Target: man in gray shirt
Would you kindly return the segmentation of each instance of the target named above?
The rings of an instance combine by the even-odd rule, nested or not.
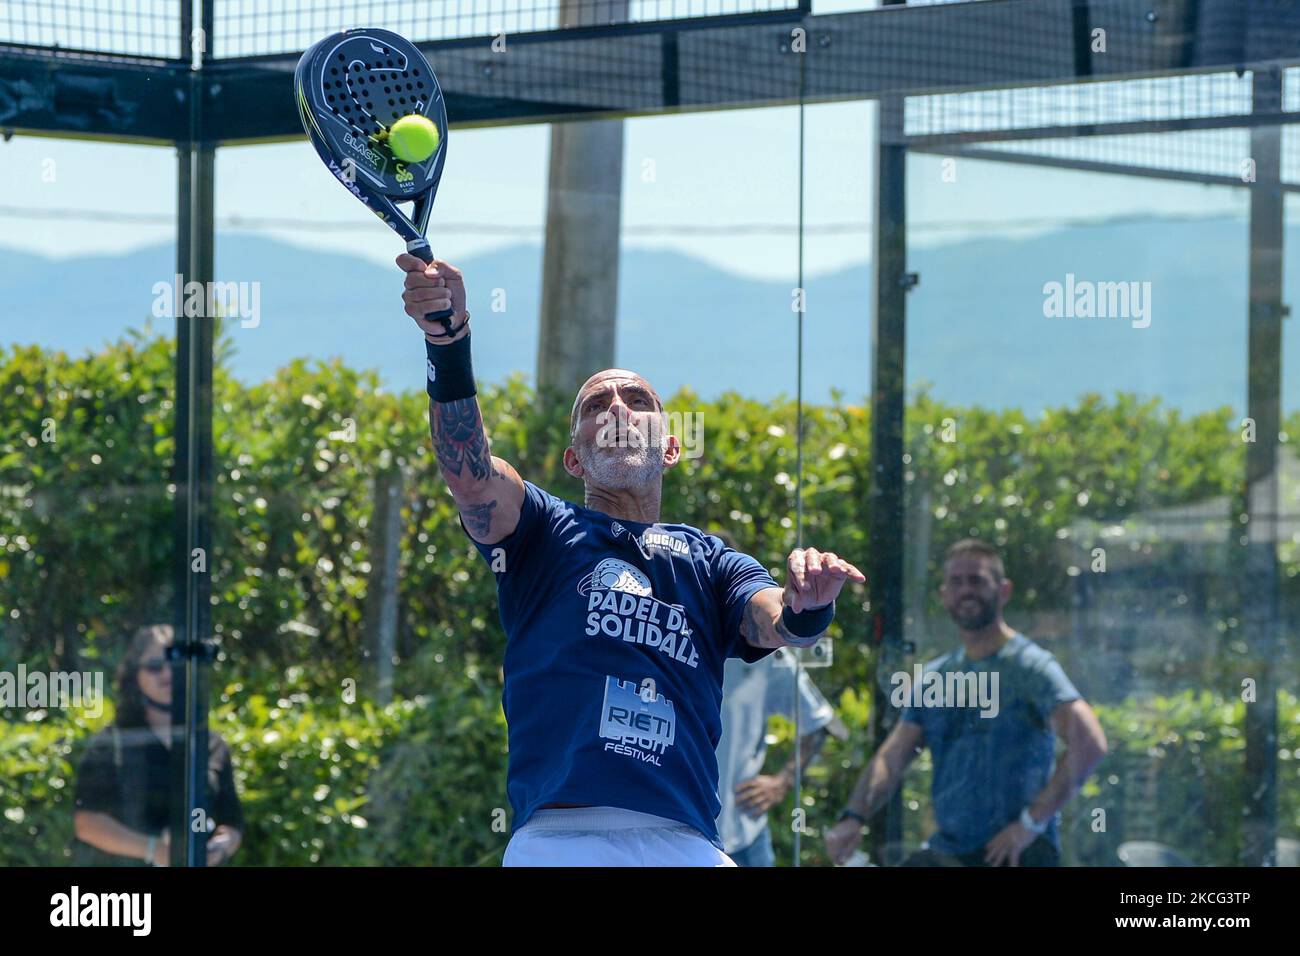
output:
[[[725,662],[722,711],[722,732],[717,751],[719,767],[719,796],[722,808],[718,818],[719,833],[728,854],[740,866],[773,866],[774,858],[767,812],[789,794],[794,784],[794,758],[776,775],[762,774],[766,756],[766,732],[768,716],[779,713],[792,719],[796,699],[794,658],[782,650],[751,665],[734,658]],[[848,733],[830,705],[803,670],[798,683],[799,727],[803,767],[814,759],[828,731],[842,740]]]
[[[927,664],[918,679],[896,674],[894,703],[903,708],[902,716],[864,770],[839,823],[826,834],[831,859],[842,863],[860,842],[863,824],[886,804],[921,745],[930,747],[933,760],[932,805],[938,829],[924,848],[904,865],[1007,866],[1053,866],[1060,860],[1057,815],[1106,753],[1106,739],[1097,718],[1052,655],[1006,624],[1002,614],[1012,589],[997,550],[982,542],[967,538],[949,549],[940,595],[961,636],[963,646]],[[1066,748],[1054,765],[1056,737],[1060,736]]]

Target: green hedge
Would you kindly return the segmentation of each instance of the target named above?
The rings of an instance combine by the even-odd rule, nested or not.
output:
[[[359,674],[376,477],[395,468],[406,475],[400,573],[403,657],[457,656],[488,665],[500,659],[503,638],[496,620],[492,580],[463,535],[432,459],[423,393],[392,395],[379,388],[375,376],[335,362],[292,362],[264,384],[243,387],[219,367],[215,387],[216,483],[213,502],[212,623],[225,657],[254,687],[309,658],[319,687]],[[171,341],[137,335],[80,359],[30,346],[0,351],[0,663],[73,670],[115,660],[123,633],[144,621],[170,619],[172,514]],[[1118,520],[1142,510],[1234,493],[1243,447],[1227,409],[1190,417],[1128,396],[1090,397],[1032,420],[1015,410],[957,409],[919,395],[908,406],[907,475],[911,497],[926,495],[932,520],[931,581],[945,546],[972,531],[1004,545],[1017,579],[1018,611],[1064,608],[1073,588],[1059,544],[1079,518]],[[664,495],[673,519],[730,531],[737,545],[777,568],[794,542],[794,402],[758,402],[732,393],[706,402],[686,390],[670,399],[670,407],[703,415],[706,453],[669,473]],[[870,418],[866,408],[837,396],[832,404],[806,408],[805,540],[866,562],[867,553]],[[582,493],[559,465],[567,425],[518,380],[485,390],[482,400],[495,452],[515,463],[522,474],[565,496]],[[846,634],[863,637],[869,624],[860,600],[842,604],[840,621]],[[1289,613],[1300,603],[1300,555],[1289,554],[1283,578]],[[403,694],[419,693],[427,667],[402,668]],[[45,441],[52,421],[57,441]]]
[[[231,739],[268,831],[250,844],[248,860],[311,859],[357,862],[437,859],[442,846],[460,863],[492,858],[500,838],[487,824],[504,802],[499,666],[504,645],[491,575],[464,536],[432,459],[423,393],[384,392],[373,374],[335,362],[291,362],[266,383],[243,387],[219,363],[215,387],[216,483],[213,502],[212,619],[224,688],[213,720]],[[173,342],[136,334],[84,358],[28,347],[0,349],[0,668],[111,669],[132,626],[171,617]],[[1134,396],[1090,397],[1031,419],[1018,411],[951,407],[921,393],[908,403],[906,478],[912,501],[925,497],[932,522],[929,581],[948,543],[973,532],[1004,545],[1017,581],[1016,611],[1063,610],[1073,592],[1060,543],[1077,519],[1121,520],[1140,511],[1236,493],[1243,446],[1228,409],[1188,417]],[[793,401],[758,402],[732,393],[707,402],[684,390],[668,406],[704,416],[705,453],[668,473],[664,496],[671,518],[729,532],[738,546],[778,570],[794,541],[795,414]],[[805,540],[865,563],[869,551],[870,418],[867,407],[837,394],[831,404],[806,407]],[[401,527],[397,705],[387,710],[339,702],[340,683],[364,675],[363,644],[375,480],[394,469],[406,478]],[[58,807],[81,728],[9,718],[0,754],[46,781],[3,776],[5,827],[35,828],[31,852],[42,859],[66,841],[67,813]],[[481,398],[495,452],[556,494],[579,498],[581,488],[561,471],[566,419],[518,380],[484,390]],[[826,766],[860,766],[866,755],[866,700],[876,660],[861,644],[869,632],[869,607],[856,591],[840,604],[836,666],[817,675],[823,690],[855,712],[853,739],[827,748]],[[1283,548],[1284,612],[1293,620],[1300,605],[1300,548]],[[920,838],[925,805],[923,767],[908,784],[908,839]],[[821,797],[814,786],[825,769],[813,771],[808,798],[838,805],[849,783],[844,773],[828,774]],[[1210,706],[1178,733],[1231,738]],[[329,769],[297,776],[299,764],[329,739]],[[1094,840],[1070,851],[1091,862],[1107,857]],[[1138,738],[1164,718],[1135,717]],[[1279,784],[1285,800],[1294,800],[1294,775]],[[418,834],[404,827],[414,808],[422,822]],[[387,783],[358,804],[371,780]],[[1300,435],[1300,413],[1288,421],[1288,432]],[[1228,860],[1217,844],[1202,858]],[[1112,728],[1113,750],[1129,746]],[[30,852],[6,840],[7,855]]]
[[[509,817],[505,794],[505,728],[495,683],[479,675],[450,675],[440,691],[379,710],[368,704],[320,706],[298,691],[276,701],[229,686],[212,720],[231,745],[248,827],[239,865],[497,865],[505,847]],[[1116,850],[1125,839],[1157,839],[1204,865],[1234,865],[1237,861],[1244,790],[1242,726],[1244,704],[1200,693],[1098,707],[1112,751],[1064,814],[1063,858],[1074,865],[1118,865]],[[62,863],[71,838],[72,800],[78,755],[94,727],[75,715],[0,726],[0,866]],[[858,773],[869,757],[869,700],[850,689],[839,697],[837,710],[851,732],[847,741],[829,740],[819,761],[805,772],[804,801],[806,827],[800,854],[803,865],[828,865],[821,836],[838,814]],[[1300,700],[1284,692],[1279,713],[1278,835],[1300,838]],[[904,842],[914,849],[934,828],[929,812],[929,752],[916,761],[904,782]],[[774,843],[780,862],[790,861],[793,796],[772,812]],[[788,757],[792,727],[776,717],[769,770]],[[1104,830],[1094,830],[1097,808],[1105,810]]]
[[[509,810],[505,797],[505,727],[497,689],[486,681],[461,678],[436,692],[379,709],[367,702],[321,706],[299,691],[274,700],[232,685],[224,690],[228,701],[213,708],[210,725],[229,742],[246,820],[245,841],[238,858],[239,865],[479,865],[499,863],[508,835]],[[73,714],[20,723],[0,723],[0,866],[66,864],[71,843],[76,770],[90,734],[111,717],[111,709],[99,720],[90,723]],[[240,699],[237,710],[228,700]]]

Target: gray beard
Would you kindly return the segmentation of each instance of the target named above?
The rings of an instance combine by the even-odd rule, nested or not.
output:
[[[588,446],[580,450],[578,456],[589,480],[600,487],[615,490],[628,490],[641,488],[662,476],[664,469],[662,450],[643,445],[639,447],[614,448],[598,450]]]

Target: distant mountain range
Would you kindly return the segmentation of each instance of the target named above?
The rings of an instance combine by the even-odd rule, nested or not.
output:
[[[1073,402],[1083,392],[1135,391],[1191,412],[1224,405],[1242,409],[1246,395],[1247,233],[1244,222],[1210,219],[1116,223],[1064,229],[1029,239],[989,238],[914,250],[908,267],[921,275],[909,298],[907,382],[951,402],[1037,411],[1045,406]],[[753,281],[674,252],[625,249],[621,265],[617,362],[645,373],[666,395],[687,384],[707,399],[729,390],[762,400],[795,391],[795,321],[790,305],[793,281]],[[218,239],[217,272],[221,281],[260,281],[260,326],[246,329],[231,323],[236,350],[232,370],[243,380],[260,380],[295,356],[342,356],[351,366],[377,368],[389,388],[420,388],[424,364],[417,332],[400,310],[400,274],[364,259],[307,249],[253,234],[224,233]],[[154,284],[173,281],[173,250],[162,244],[123,254],[55,261],[14,248],[0,248],[0,343],[33,343],[80,353],[144,324],[154,301]],[[542,251],[535,245],[519,245],[459,261],[468,278],[475,321],[476,371],[484,381],[499,381],[514,371],[534,375]],[[809,401],[826,401],[833,387],[855,402],[865,400],[870,388],[870,269],[863,263],[809,280],[805,324],[805,388]],[[1075,282],[1150,282],[1150,326],[1139,329],[1123,318],[1046,318],[1044,284]],[[1300,408],[1300,350],[1289,327],[1285,339],[1284,408]],[[1287,232],[1287,289],[1296,289],[1300,231]],[[492,312],[494,289],[504,290],[506,311]],[[154,328],[171,332],[172,319],[154,319]],[[773,265],[775,274],[792,272],[791,262]]]

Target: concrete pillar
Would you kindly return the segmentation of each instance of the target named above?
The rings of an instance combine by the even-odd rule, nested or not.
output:
[[[540,391],[554,390],[570,399],[580,384],[594,371],[614,365],[623,164],[623,131],[621,119],[554,124],[551,129],[551,151],[541,299],[541,324],[536,379]],[[561,7],[562,26],[570,27],[627,21],[627,0],[577,4],[571,0]]]

